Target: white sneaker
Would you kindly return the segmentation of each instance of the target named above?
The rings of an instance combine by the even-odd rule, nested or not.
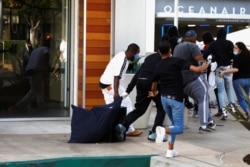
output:
[[[172,158],[180,155],[179,154],[177,151],[173,150],[167,150],[166,155],[167,158]]]
[[[228,116],[227,112],[225,108],[222,108],[222,115],[221,120],[226,120]]]
[[[163,143],[164,137],[165,139],[166,132],[164,127],[158,126],[156,128],[156,138],[155,142],[158,144],[159,144]]]

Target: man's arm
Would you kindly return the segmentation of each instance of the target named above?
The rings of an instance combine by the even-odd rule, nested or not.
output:
[[[120,76],[114,76],[114,101],[119,99],[120,98],[119,93],[119,91],[117,90],[119,90]]]
[[[137,82],[138,75],[140,71],[140,68],[139,71],[137,71],[134,75],[132,79],[128,85],[126,91],[128,94],[132,91],[135,86]]]
[[[196,62],[203,61],[205,61],[204,57],[202,57],[204,56],[200,54],[200,55],[195,56],[194,58]]]
[[[197,67],[198,66],[190,65],[189,68],[190,70],[196,73],[202,73],[207,70],[208,66],[208,65],[205,61],[202,65]]]
[[[154,97],[158,95],[157,84],[157,82],[152,82],[151,89],[152,90],[148,92],[148,97]]]

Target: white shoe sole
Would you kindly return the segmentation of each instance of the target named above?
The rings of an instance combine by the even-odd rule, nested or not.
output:
[[[163,143],[164,137],[165,139],[166,131],[165,133],[165,128],[160,126],[157,126],[156,129],[156,138],[155,143],[159,144]]]
[[[171,158],[179,156],[179,153],[177,151],[173,150],[172,151],[168,150],[166,154],[167,159],[168,158]]]

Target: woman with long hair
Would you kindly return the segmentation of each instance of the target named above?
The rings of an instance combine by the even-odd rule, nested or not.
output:
[[[233,68],[223,71],[220,73],[220,77],[222,77],[226,74],[231,73],[233,73],[233,85],[238,101],[239,104],[245,113],[246,114],[246,118],[249,119],[249,106],[245,98],[241,89],[242,87],[248,96],[250,93],[250,52],[246,46],[243,42],[237,42],[234,46],[234,54],[235,56],[233,60]]]

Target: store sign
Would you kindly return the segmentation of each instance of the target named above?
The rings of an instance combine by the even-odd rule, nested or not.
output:
[[[198,8],[194,6],[178,6],[178,12],[181,13],[186,13],[191,14],[195,13],[202,14],[221,14],[225,15],[230,14],[234,14],[245,15],[246,13],[246,8],[242,7],[238,8],[234,7],[230,8],[224,7],[221,9],[215,6],[207,7],[201,6]],[[165,13],[172,13],[174,12],[174,8],[171,6],[167,5],[163,7]],[[196,11],[198,12],[195,12]]]
[[[242,0],[237,1],[233,0],[227,0],[229,1],[221,0],[221,2],[218,0],[217,1],[213,0],[208,1],[204,0],[188,0],[190,1],[183,0],[179,0],[178,10],[178,14],[180,17],[189,18],[232,18],[249,19],[250,13],[250,1]],[[156,17],[173,17],[175,11],[174,6],[174,0],[156,0]]]

